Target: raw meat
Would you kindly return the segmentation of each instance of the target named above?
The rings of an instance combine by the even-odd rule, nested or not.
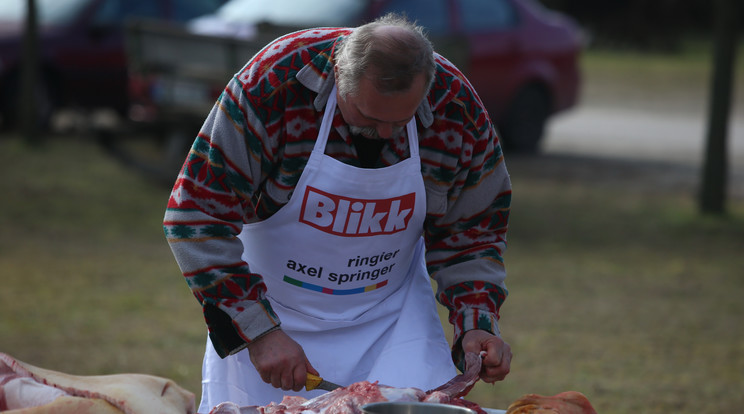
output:
[[[544,396],[536,394],[528,394],[521,397],[510,405],[507,410],[506,414],[597,414],[588,399],[582,393],[574,391],[567,391],[551,396]]]
[[[75,376],[36,367],[17,360],[4,353],[0,353],[0,411],[9,410],[8,414],[83,414],[87,413],[94,414],[191,414],[195,413],[194,394],[180,387],[172,381],[158,377],[140,374],[125,374],[94,376]]]
[[[358,382],[308,400],[301,397],[286,397],[279,403],[274,403],[264,406],[247,406],[241,407],[231,402],[224,402],[211,409],[210,414],[308,414],[314,413],[331,414],[360,414],[362,406],[369,403],[387,401],[414,401],[455,405],[468,407],[481,414],[486,414],[477,404],[460,398],[468,393],[478,380],[481,368],[481,354],[470,353],[465,355],[466,361],[466,369],[464,373],[455,377],[445,384],[432,390],[426,391],[415,388],[397,388],[366,381]]]

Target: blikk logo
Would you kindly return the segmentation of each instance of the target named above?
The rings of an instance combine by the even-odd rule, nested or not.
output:
[[[344,236],[368,236],[395,233],[406,229],[415,205],[415,193],[410,193],[396,198],[374,200],[349,198],[327,193],[315,188],[308,186],[304,196],[300,221],[328,233]]]

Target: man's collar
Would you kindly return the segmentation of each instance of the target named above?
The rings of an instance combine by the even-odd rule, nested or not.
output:
[[[324,72],[318,72],[316,67],[311,64],[305,65],[296,75],[297,80],[304,86],[318,94],[313,104],[317,112],[323,111],[335,82],[335,78],[333,68],[333,64],[330,62],[324,69]],[[419,106],[416,112],[417,117],[424,128],[430,127],[433,122],[433,115],[428,99],[424,99]]]
[[[332,70],[333,66],[330,61],[326,68],[327,72],[319,73],[314,65],[310,64],[304,66],[296,75],[297,80],[304,86],[309,89],[318,94],[314,102],[315,111],[323,111],[335,81],[334,71]]]

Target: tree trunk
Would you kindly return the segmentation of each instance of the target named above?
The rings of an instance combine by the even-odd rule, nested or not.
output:
[[[39,50],[37,17],[35,0],[27,0],[27,12],[25,22],[23,46],[22,69],[20,80],[19,109],[18,113],[20,123],[21,133],[28,143],[37,145],[40,141],[37,112],[36,91],[39,73]]]
[[[715,5],[713,70],[709,106],[705,159],[703,168],[702,185],[699,202],[701,212],[720,215],[725,213],[727,178],[727,147],[728,123],[730,113],[733,83],[733,69],[736,56],[737,22],[737,10],[738,0],[716,0]]]

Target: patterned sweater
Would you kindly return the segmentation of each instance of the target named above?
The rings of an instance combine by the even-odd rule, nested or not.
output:
[[[236,237],[244,224],[266,219],[287,203],[312,150],[321,123],[324,107],[333,86],[333,53],[336,41],[351,31],[347,27],[304,30],[283,37],[266,46],[231,79],[205,121],[184,164],[170,196],[164,220],[164,230],[179,267],[203,309],[212,342],[221,357],[234,353],[281,324],[266,297],[262,276],[251,271],[250,264],[241,260],[242,244]],[[436,299],[450,311],[449,320],[454,326],[453,360],[460,364],[459,340],[465,331],[480,328],[499,335],[497,322],[499,309],[507,294],[503,261],[511,196],[511,185],[495,130],[475,91],[460,71],[444,58],[436,54],[437,69],[433,86],[416,112],[422,171],[426,190],[427,212],[424,229],[427,269],[437,284]],[[337,108],[325,153],[349,165],[361,166],[346,123]],[[405,135],[385,142],[375,168],[390,165],[408,157],[407,141]]]

